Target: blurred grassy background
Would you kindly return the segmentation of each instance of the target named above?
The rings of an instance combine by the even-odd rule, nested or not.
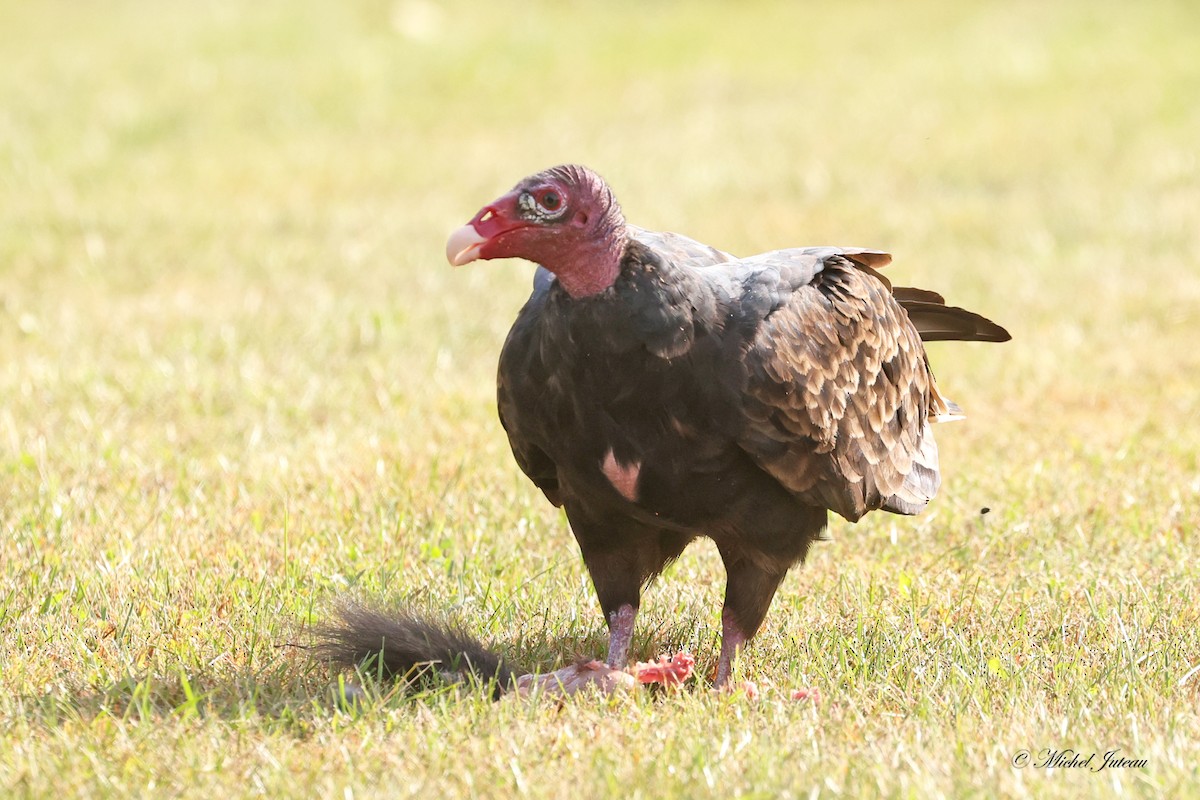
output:
[[[1170,794],[1200,781],[1195,664],[1200,663],[1195,596],[1200,498],[1200,7],[1191,2],[834,3],[234,2],[78,4],[0,2],[0,792],[14,794],[557,794],[564,778],[583,796]],[[547,668],[602,647],[602,621],[565,524],[519,476],[494,415],[494,359],[530,284],[528,265],[491,262],[451,271],[441,255],[445,234],[525,174],[562,161],[586,162],[608,178],[635,224],[679,231],[741,254],[797,244],[858,244],[891,250],[897,282],[930,287],[1009,326],[1011,345],[930,347],[942,385],[971,418],[939,433],[947,482],[932,511],[915,520],[879,515],[835,533],[786,584],[746,671],[825,693],[819,709],[695,696],[554,709],[500,705],[451,693],[378,696],[356,715],[329,708],[330,678],[285,646],[341,592],[363,592],[450,608],[528,667]],[[637,644],[642,657],[684,645],[712,665],[723,574],[711,548],[695,547],[647,598]],[[1070,747],[1149,758],[1147,769],[1097,774],[1012,770],[1008,761],[1017,748]]]

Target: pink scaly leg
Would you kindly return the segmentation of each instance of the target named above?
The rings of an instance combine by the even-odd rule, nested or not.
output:
[[[628,657],[633,635],[634,623],[637,611],[634,607],[628,604],[623,604],[609,614],[609,647],[606,662],[608,666],[620,669],[628,665]]]
[[[735,621],[729,609],[724,609],[722,613],[722,640],[716,679],[716,687],[720,689],[725,688],[731,676],[733,663],[742,647],[750,638]]]

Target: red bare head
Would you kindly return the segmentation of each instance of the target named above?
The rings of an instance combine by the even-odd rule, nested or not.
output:
[[[596,173],[583,166],[565,165],[552,168],[526,178],[509,192],[486,206],[466,225],[452,233],[447,243],[447,259],[456,267],[474,260],[515,257],[538,263],[555,274],[564,288],[575,298],[599,293],[611,286],[618,274],[627,239],[624,219],[612,191]]]

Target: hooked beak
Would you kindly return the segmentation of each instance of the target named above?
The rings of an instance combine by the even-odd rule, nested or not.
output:
[[[489,240],[476,230],[473,223],[469,223],[457,229],[451,234],[446,244],[446,255],[450,264],[457,267],[466,264],[479,258],[481,246]]]
[[[452,266],[461,266],[480,258],[494,258],[498,255],[494,250],[485,255],[482,251],[486,246],[508,233],[530,225],[519,218],[517,203],[521,190],[513,190],[480,210],[470,222],[454,231],[447,240],[446,257]]]

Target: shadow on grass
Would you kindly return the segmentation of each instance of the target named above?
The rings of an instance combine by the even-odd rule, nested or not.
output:
[[[154,671],[139,675],[126,675],[104,687],[84,687],[72,694],[68,688],[15,698],[16,712],[30,724],[52,728],[91,723],[105,717],[130,723],[218,719],[227,723],[266,723],[278,731],[304,735],[317,719],[326,719],[332,714],[357,714],[371,708],[399,708],[468,702],[491,703],[493,686],[483,682],[454,680],[431,670],[402,678],[381,677],[368,662],[353,670],[338,670],[317,659],[309,632],[305,631],[275,645],[276,655],[258,670],[231,673],[217,669],[202,670]],[[553,671],[569,664],[605,658],[608,636],[600,624],[587,633],[534,637],[518,634],[513,641],[488,643],[519,673]],[[698,634],[694,621],[679,619],[640,631],[634,641],[630,660],[650,660],[681,649]],[[715,660],[706,652],[696,674],[704,675]]]

